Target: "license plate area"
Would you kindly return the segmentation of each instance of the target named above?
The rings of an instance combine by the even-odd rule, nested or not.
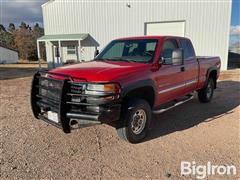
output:
[[[48,119],[51,121],[56,122],[54,123],[59,123],[58,113],[57,115],[57,113],[52,111],[48,111],[47,114]]]

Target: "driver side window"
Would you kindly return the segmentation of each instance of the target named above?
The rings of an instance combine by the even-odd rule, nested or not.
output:
[[[166,40],[165,40],[162,47],[160,55],[160,59],[162,62],[163,60],[165,64],[171,64],[172,62],[172,52],[176,49],[178,48],[176,40],[170,39]]]

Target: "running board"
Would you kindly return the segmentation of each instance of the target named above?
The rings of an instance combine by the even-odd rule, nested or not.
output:
[[[178,101],[171,106],[166,107],[151,111],[155,114],[160,114],[171,109],[187,102],[193,99],[195,97],[192,95],[188,95],[187,98],[183,99],[185,100]]]

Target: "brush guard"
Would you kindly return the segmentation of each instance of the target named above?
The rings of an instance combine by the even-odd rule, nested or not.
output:
[[[112,96],[116,94],[92,95],[88,95],[83,93],[84,86],[88,83],[86,79],[76,78],[82,82],[75,82],[74,77],[64,74],[45,71],[39,71],[34,74],[32,82],[31,97],[31,105],[33,114],[35,118],[40,119],[50,124],[62,129],[66,133],[70,133],[72,128],[71,127],[71,123],[73,119],[77,122],[82,122],[82,125],[90,126],[85,124],[87,123],[92,124],[107,123],[118,120],[120,116],[120,112],[121,106],[118,100],[106,101],[102,101],[101,98]],[[58,122],[53,121],[48,118],[47,113],[50,111],[57,113],[58,118]],[[97,100],[93,102],[92,101],[88,102],[88,98],[94,98]],[[78,99],[78,101],[73,101],[73,97]]]

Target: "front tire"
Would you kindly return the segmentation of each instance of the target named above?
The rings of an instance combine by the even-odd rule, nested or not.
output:
[[[122,114],[120,120],[118,128],[117,126],[117,131],[118,135],[120,138],[132,143],[138,143],[140,142],[146,137],[149,125],[149,123],[151,120],[151,108],[148,102],[142,99],[131,99],[124,105],[122,112]]]
[[[198,95],[199,101],[203,103],[207,103],[211,101],[213,96],[214,88],[214,82],[213,78],[209,78],[206,87],[203,88],[198,91]]]

